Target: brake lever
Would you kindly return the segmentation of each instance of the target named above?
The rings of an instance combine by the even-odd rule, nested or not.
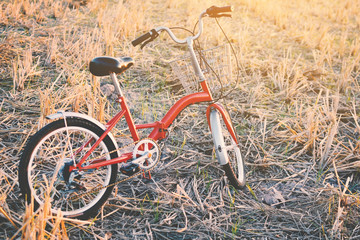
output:
[[[152,39],[150,39],[141,44],[140,49],[143,49],[146,45],[152,41],[154,40]]]
[[[215,14],[209,17],[219,18],[222,17],[230,17],[231,19],[232,15],[230,14]]]

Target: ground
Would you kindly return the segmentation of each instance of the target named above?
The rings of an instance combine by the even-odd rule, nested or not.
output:
[[[360,232],[359,217],[359,144],[360,16],[360,5],[358,1],[294,1],[261,0],[217,1],[193,0],[167,1],[37,0],[6,1],[0,3],[0,194],[0,238],[22,238],[107,239],[301,239],[357,239]],[[98,216],[90,221],[79,221],[48,216],[43,212],[32,214],[21,199],[17,176],[17,170],[21,153],[29,137],[47,123],[46,116],[61,109],[85,113],[105,123],[118,109],[111,93],[105,95],[109,78],[92,78],[88,70],[88,62],[95,56],[131,56],[136,64],[119,78],[137,123],[157,121],[163,116],[172,104],[184,94],[178,79],[180,75],[174,75],[170,62],[184,54],[185,47],[173,44],[165,33],[142,50],[131,46],[131,40],[156,26],[183,27],[192,30],[200,12],[213,5],[234,7],[233,17],[218,19],[235,50],[239,65],[238,83],[235,59],[232,54],[233,78],[230,85],[234,90],[221,103],[227,105],[240,141],[247,168],[247,186],[239,191],[231,187],[214,157],[211,135],[204,117],[207,105],[194,105],[185,110],[171,127],[169,138],[162,145],[162,160],[153,172],[151,181],[140,178],[118,185]],[[227,43],[215,20],[207,18],[200,42],[203,50]],[[129,142],[129,134],[120,123],[114,134],[120,143]],[[121,196],[121,189],[132,189],[131,195]],[[183,38],[188,32],[173,30]]]

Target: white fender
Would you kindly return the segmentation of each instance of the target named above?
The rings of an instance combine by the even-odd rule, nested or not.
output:
[[[75,117],[79,118],[84,119],[93,123],[105,131],[106,129],[105,125],[100,122],[97,120],[85,114],[84,114],[73,112],[58,111],[57,113],[46,116],[47,119],[52,120],[58,119],[61,118]],[[117,143],[113,135],[109,131],[108,135],[113,143],[116,149],[118,149],[119,148]],[[118,154],[119,156],[119,151]]]

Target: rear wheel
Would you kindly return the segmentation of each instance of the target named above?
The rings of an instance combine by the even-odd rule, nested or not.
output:
[[[216,155],[220,164],[225,172],[225,173],[228,178],[231,185],[238,189],[243,188],[246,182],[245,175],[245,167],[239,147],[237,143],[238,141],[232,137],[227,127],[222,118],[220,120],[219,114],[216,110],[212,110],[210,114],[210,123]]]
[[[34,198],[35,208],[37,208],[49,199],[51,204],[51,212],[55,214],[60,209],[65,217],[73,217],[81,219],[85,219],[93,216],[104,203],[112,192],[113,186],[99,190],[70,201],[72,195],[79,195],[90,190],[111,184],[116,181],[117,173],[117,165],[115,164],[84,171],[76,172],[78,171],[69,172],[69,167],[78,162],[100,137],[104,131],[99,127],[93,123],[83,119],[75,118],[66,118],[67,125],[66,127],[63,119],[51,123],[44,127],[31,138],[24,150],[20,161],[19,170],[19,182],[22,193],[28,202],[31,202],[31,198]],[[115,147],[108,135],[94,150],[83,165],[89,164],[92,160],[103,161],[118,157]]]

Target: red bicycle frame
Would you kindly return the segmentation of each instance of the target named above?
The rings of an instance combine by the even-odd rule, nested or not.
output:
[[[167,128],[170,126],[183,109],[192,104],[203,102],[209,102],[213,100],[206,81],[201,81],[201,85],[203,92],[194,93],[183,97],[174,104],[165,115],[162,120],[152,123],[135,125],[131,114],[129,110],[124,96],[119,96],[117,100],[120,104],[122,110],[112,118],[106,125],[106,130],[76,165],[77,166],[70,166],[69,172],[75,169],[80,170],[87,170],[101,167],[113,164],[125,162],[132,158],[132,153],[125,153],[118,157],[110,160],[102,159],[98,159],[92,160],[90,164],[86,166],[82,166],[82,165],[100,143],[121,119],[124,115],[134,142],[140,140],[140,139],[137,129],[153,128],[153,131],[149,134],[148,138],[152,139],[155,141],[160,140],[166,137]],[[84,147],[90,143],[92,139],[89,139],[78,151],[82,151]]]

